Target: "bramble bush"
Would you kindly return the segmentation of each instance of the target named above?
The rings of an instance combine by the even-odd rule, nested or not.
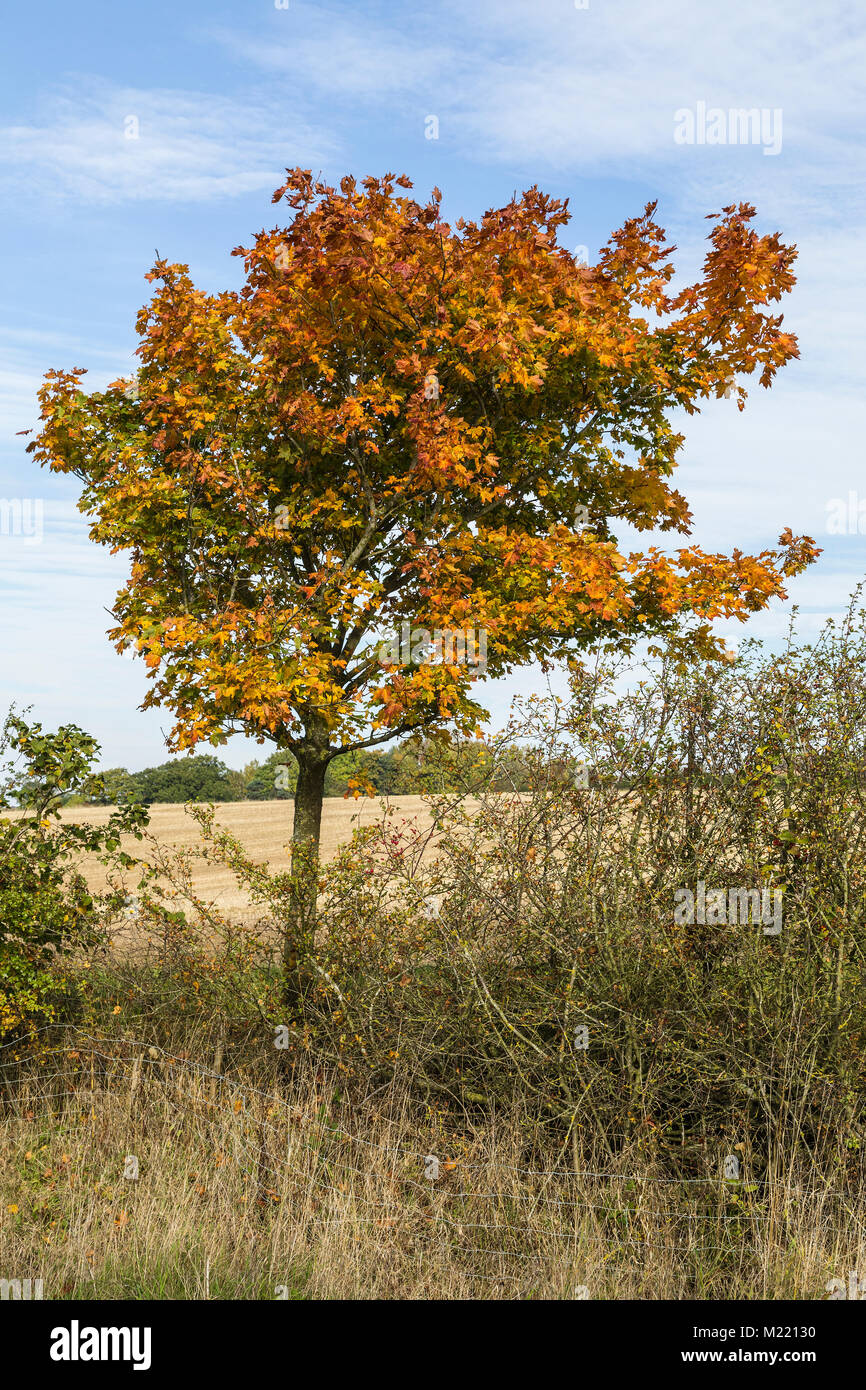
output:
[[[320,869],[317,920],[301,957],[302,985],[289,1003],[281,988],[280,963],[292,925],[292,875],[253,864],[240,844],[197,807],[208,854],[228,865],[262,913],[256,928],[232,928],[221,969],[211,969],[201,1004],[224,1028],[244,1030],[246,1054],[256,1036],[280,1065],[302,1052],[358,1083],[378,1087],[397,1079],[424,1102],[492,1111],[519,1103],[531,1121],[611,1154],[637,1146],[683,1171],[705,1171],[707,1159],[737,1149],[754,1170],[769,1171],[780,1153],[831,1151],[846,1164],[856,1163],[863,1131],[866,1025],[864,922],[866,911],[866,614],[854,605],[843,624],[802,645],[793,632],[777,656],[750,642],[733,664],[685,664],[675,650],[659,653],[626,683],[625,657],[608,654],[573,669],[569,701],[530,699],[481,759],[444,747],[449,787],[462,766],[463,788],[431,797],[434,827],[425,831],[387,811]],[[211,943],[221,923],[199,903],[183,936],[187,952],[198,928]],[[684,918],[676,904],[702,886],[707,908]],[[761,915],[761,890],[779,907],[779,919]],[[503,790],[503,768],[517,768],[515,791]],[[286,1028],[286,1052],[273,1054],[277,1026]]]

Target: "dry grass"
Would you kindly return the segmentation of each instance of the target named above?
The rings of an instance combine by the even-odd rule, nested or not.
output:
[[[7,1061],[0,1130],[0,1268],[6,1278],[42,1278],[45,1298],[487,1298],[824,1298],[828,1280],[864,1266],[863,1207],[810,1181],[801,1190],[791,1176],[764,1185],[666,1182],[624,1156],[606,1176],[568,1150],[527,1155],[525,1129],[518,1116],[448,1130],[436,1114],[419,1123],[399,1091],[353,1108],[351,1122],[323,1076],[272,1072],[264,1085],[253,1089],[235,1067],[226,1077],[130,1044],[71,1037],[20,1076]],[[439,1181],[425,1177],[425,1155],[440,1157]],[[138,1159],[138,1180],[123,1177],[129,1155]]]

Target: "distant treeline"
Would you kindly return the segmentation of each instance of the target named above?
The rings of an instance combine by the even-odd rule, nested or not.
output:
[[[275,751],[263,762],[251,761],[241,770],[230,769],[214,755],[183,756],[135,773],[121,767],[102,772],[103,792],[92,804],[219,802],[292,798],[297,783],[297,766],[290,751]],[[421,740],[409,740],[386,751],[366,750],[336,757],[327,768],[325,795],[340,796],[370,787],[380,794],[405,795],[463,790],[469,778],[483,776],[490,755],[484,745],[463,746],[459,753],[428,748]],[[496,781],[501,780],[503,789],[523,790],[528,784],[527,772],[515,755],[503,766],[500,757]]]

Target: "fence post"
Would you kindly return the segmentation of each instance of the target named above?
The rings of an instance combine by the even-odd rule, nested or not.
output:
[[[128,1102],[128,1115],[132,1115],[135,1099],[141,1080],[141,1054],[137,1053],[133,1061],[133,1065]]]
[[[211,1080],[210,1093],[212,1103],[216,1103],[217,1097],[218,1080],[221,1080],[224,1054],[224,1038],[221,1034],[217,1042],[214,1056],[213,1069],[214,1075]]]

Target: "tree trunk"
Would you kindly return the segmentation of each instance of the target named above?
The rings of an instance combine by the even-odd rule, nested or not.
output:
[[[325,777],[330,758],[318,752],[298,752],[294,752],[298,763],[298,780],[295,794],[292,842],[292,901],[284,945],[284,991],[286,1003],[293,1013],[297,1011],[309,974],[307,966],[314,947],[320,836]]]
[[[318,857],[326,770],[330,759],[323,760],[305,755],[296,755],[299,767],[297,787],[294,800],[293,839],[293,862],[295,852],[299,846],[305,846],[309,852]]]

